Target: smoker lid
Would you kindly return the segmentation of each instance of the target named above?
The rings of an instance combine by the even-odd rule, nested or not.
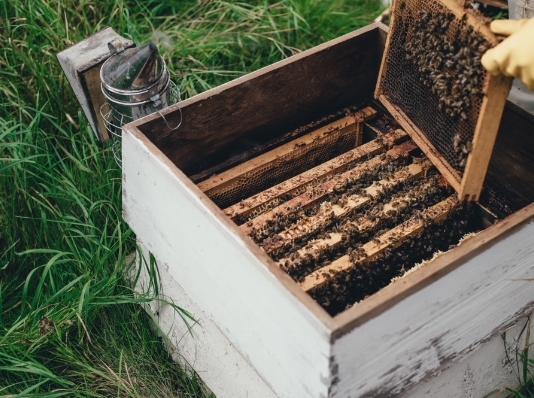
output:
[[[102,82],[108,87],[123,90],[141,90],[153,85],[160,79],[165,68],[163,60],[159,54],[156,44],[151,42],[145,46],[127,49],[109,58],[102,66],[101,75]]]

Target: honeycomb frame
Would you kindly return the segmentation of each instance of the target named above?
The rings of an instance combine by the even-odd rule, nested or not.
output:
[[[400,84],[408,87],[415,84],[415,93],[424,94],[419,96],[414,107],[410,108],[408,99],[403,99],[407,89],[395,91],[387,79],[415,80],[414,75],[399,67],[399,53],[408,59],[409,55],[406,44],[414,37],[413,31],[406,33],[406,22],[402,20],[407,8],[413,12],[444,13],[450,20],[450,27],[447,33],[450,37],[452,29],[469,30],[469,35],[475,35],[489,47],[497,45],[500,41],[490,30],[487,24],[487,20],[474,10],[465,8],[453,0],[394,0],[392,7],[392,18],[374,97],[382,103],[445,177],[458,194],[460,200],[475,201],[479,199],[501,118],[512,81],[510,77],[494,76],[482,69],[482,75],[478,103],[470,108],[468,115],[462,115],[462,118],[471,119],[464,123],[459,117],[450,117],[437,108],[434,86],[423,87],[423,83],[406,83],[402,80]],[[457,140],[461,135],[466,142],[463,151],[467,156],[461,169],[452,163],[451,152],[456,151]],[[431,136],[432,124],[438,119],[444,121],[439,129]],[[441,64],[434,73],[447,68]],[[395,72],[396,65],[401,72]],[[432,114],[440,117],[431,118]],[[449,128],[442,128],[449,123]],[[478,68],[483,67],[477,63]]]

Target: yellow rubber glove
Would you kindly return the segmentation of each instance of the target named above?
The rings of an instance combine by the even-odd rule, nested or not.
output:
[[[530,19],[516,20],[496,20],[491,23],[490,28],[494,33],[509,36],[501,43],[484,54],[481,60],[482,65],[491,73],[494,75],[502,74],[519,78],[530,90],[534,90],[534,18]]]

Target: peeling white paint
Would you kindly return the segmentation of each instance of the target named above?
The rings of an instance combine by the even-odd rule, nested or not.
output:
[[[534,303],[534,290],[532,282],[518,280],[534,277],[534,224],[530,222],[522,226],[487,250],[474,257],[443,277],[408,297],[378,316],[358,327],[335,342],[333,348],[333,354],[339,366],[339,381],[332,397],[395,396],[412,387],[424,378],[436,373],[450,361],[463,358],[496,335],[532,308]],[[455,389],[470,394],[472,390],[468,374],[464,387]]]

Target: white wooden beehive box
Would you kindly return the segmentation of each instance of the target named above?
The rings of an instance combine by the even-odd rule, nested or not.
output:
[[[534,309],[534,287],[526,279],[534,276],[534,174],[534,134],[534,118],[507,104],[481,200],[503,214],[502,219],[411,273],[334,316],[330,316],[191,180],[222,163],[242,159],[266,142],[274,142],[288,132],[372,97],[386,38],[386,26],[373,24],[172,106],[163,112],[170,126],[179,120],[179,106],[184,118],[179,130],[170,132],[160,115],[149,116],[123,127],[123,214],[144,250],[153,254],[159,265],[163,294],[191,312],[198,322],[190,336],[180,319],[170,309],[152,307],[171,343],[219,397],[330,397],[461,396],[463,387],[487,391],[510,379],[505,369],[498,364],[501,353],[494,353],[502,333]],[[466,387],[465,365],[471,368]]]

